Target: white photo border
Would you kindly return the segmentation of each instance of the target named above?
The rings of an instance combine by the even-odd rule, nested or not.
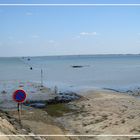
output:
[[[112,7],[112,6],[116,7],[121,6],[129,7],[130,5],[130,7],[134,6],[138,6],[139,8],[140,4],[43,4],[39,3],[41,4],[0,4],[0,8],[2,6],[41,6],[43,7],[48,6],[52,7],[50,6],[55,7],[66,7],[64,6],[70,7],[74,6],[75,7],[87,7],[85,6],[91,7],[95,7],[100,6],[105,7],[103,6],[108,6]],[[110,134],[102,135],[103,134],[99,135],[74,135],[70,134],[66,135],[44,135],[36,134],[38,135],[32,134],[28,134],[30,135],[0,135],[0,137],[18,137],[16,136],[23,137],[37,137],[35,136],[42,137],[65,137],[63,136],[68,137],[140,137],[140,133],[139,135],[125,135],[121,134],[115,135]]]

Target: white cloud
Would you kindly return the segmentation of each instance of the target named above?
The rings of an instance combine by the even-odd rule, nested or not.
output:
[[[26,15],[28,16],[32,16],[34,14],[30,12],[27,12]]]
[[[88,37],[93,36],[99,35],[96,33],[98,32],[80,32],[82,33],[78,33],[80,34],[76,36],[71,39],[78,39],[83,38],[81,39],[85,38],[83,39],[88,39]]]
[[[94,36],[98,34],[95,32],[81,32],[80,35],[83,36]]]

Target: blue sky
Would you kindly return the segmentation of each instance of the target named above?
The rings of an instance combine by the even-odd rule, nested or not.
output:
[[[34,7],[30,6],[30,7],[1,6],[0,9],[0,56],[26,56],[59,55],[82,54],[103,54],[134,53],[140,53],[140,7],[131,6],[127,7],[123,6],[111,7],[107,6],[103,7]],[[44,0],[40,1],[30,0],[26,1],[24,0],[23,2],[31,3],[139,3],[135,0],[112,1],[110,0],[106,1],[100,0],[96,1],[88,0],[80,0],[82,1],[74,0],[68,1],[60,0],[59,2],[55,0]],[[1,3],[11,3],[10,0],[0,0]],[[12,2],[13,3],[22,3],[21,0],[16,0]]]

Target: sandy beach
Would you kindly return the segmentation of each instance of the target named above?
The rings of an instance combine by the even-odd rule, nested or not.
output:
[[[69,131],[69,134],[91,135],[139,135],[140,133],[140,99],[127,95],[110,91],[100,90],[102,91],[89,91],[86,93],[80,93],[84,95],[86,94],[85,98],[81,99],[81,100],[70,103],[69,104],[78,108],[80,109],[75,112],[76,113],[70,113],[63,116],[59,118],[57,118],[57,121],[61,123],[64,127],[65,129]],[[104,139],[131,140],[135,138],[130,137],[94,137],[94,139]]]
[[[80,135],[74,137],[68,136],[58,137],[52,136],[42,137],[38,136],[34,137],[21,137],[24,139],[55,140],[59,139],[66,140],[83,140],[87,139],[104,140],[138,140],[138,136],[112,137],[108,136],[102,137],[97,136],[100,135],[140,135],[140,99],[131,95],[125,93],[121,93],[109,90],[90,90],[86,91],[77,93],[80,98],[69,102],[56,103],[48,104],[43,108],[39,109],[29,106],[23,106],[23,110],[21,112],[21,124],[18,123],[18,117],[16,109],[11,109],[7,111],[9,117],[6,117],[8,115],[1,115],[1,117],[4,116],[9,123],[7,127],[13,127],[13,129],[17,129],[19,132],[15,131],[14,134],[24,134],[23,130],[25,130],[27,135],[33,134],[34,135]],[[32,96],[34,100],[40,100],[45,97],[43,101],[49,97],[54,99],[56,95],[53,90],[47,89],[45,86],[42,90],[38,90],[41,88],[35,84],[29,84],[36,89],[31,88],[31,92],[33,90],[35,91],[31,93],[28,87],[28,93],[32,94],[28,97],[28,101]],[[12,134],[14,133],[8,130],[5,134]],[[79,136],[81,135],[86,135],[86,137]],[[22,88],[25,86],[22,82]],[[95,136],[89,136],[87,135],[97,135]],[[36,96],[39,91],[39,96]],[[11,137],[5,137],[8,139]],[[13,102],[10,103],[13,105]]]

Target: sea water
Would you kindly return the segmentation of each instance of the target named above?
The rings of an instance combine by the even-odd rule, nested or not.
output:
[[[0,86],[5,84],[6,87],[6,81],[25,81],[36,82],[40,83],[41,79],[41,68],[43,72],[43,84],[49,87],[53,87],[57,86],[59,89],[66,90],[86,89],[95,88],[103,88],[122,89],[140,87],[140,55],[78,55],[76,56],[55,56],[33,57],[22,57],[4,58],[0,58]],[[72,66],[82,66],[80,67],[74,67]]]

